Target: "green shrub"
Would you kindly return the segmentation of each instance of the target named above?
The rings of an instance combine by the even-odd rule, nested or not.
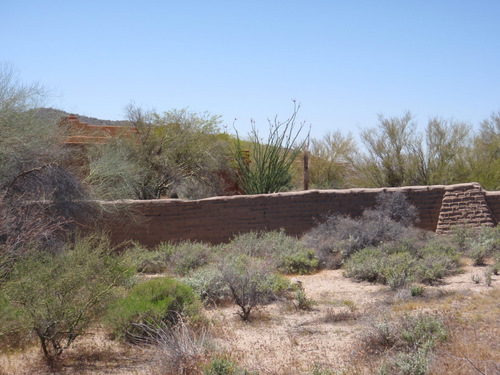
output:
[[[381,322],[374,323],[372,328],[365,336],[363,341],[370,351],[385,351],[389,353],[394,353],[377,371],[378,374],[405,374],[409,375],[426,373],[432,350],[438,343],[447,339],[447,333],[441,320],[431,315],[421,313],[416,315],[405,314],[394,320],[390,321],[385,319]]]
[[[226,259],[222,260],[219,266],[221,272],[224,280],[230,291],[233,301],[242,309],[239,313],[243,320],[248,320],[252,309],[258,305],[264,304],[268,303],[276,298],[276,280],[280,280],[275,277],[269,263],[264,260],[245,255],[233,256]]]
[[[200,310],[200,305],[191,287],[169,277],[158,277],[135,285],[128,293],[125,297],[115,302],[110,308],[108,312],[108,322],[113,328],[118,337],[122,337],[132,342],[138,341],[145,332],[138,326],[143,325],[155,327],[162,324],[173,325],[177,323],[179,317],[184,316],[193,318],[197,317]]]
[[[288,236],[283,229],[279,231],[258,232],[252,232],[238,235],[228,244],[223,246],[221,253],[224,254],[244,255],[264,259],[269,263],[271,267],[284,273],[310,273],[319,267],[319,261],[315,255],[314,251],[306,246],[305,243],[292,236]]]
[[[217,356],[211,360],[204,370],[204,375],[241,375],[248,374],[248,372],[237,365],[237,363],[227,358],[221,356]]]
[[[208,244],[197,242],[186,241],[176,245],[172,246],[169,261],[171,269],[177,274],[183,276],[187,275],[191,271],[203,266],[210,262],[213,250],[211,248]]]
[[[394,241],[375,248],[366,248],[357,252],[345,262],[344,271],[344,276],[372,282],[378,282],[389,285],[393,289],[401,288],[412,282],[432,283],[446,276],[456,273],[460,266],[460,256],[448,242],[430,239],[425,246],[418,248],[405,242]]]
[[[230,289],[224,280],[220,270],[216,267],[209,265],[202,268],[197,269],[184,278],[183,277],[183,282],[190,286],[202,301],[211,304],[215,304],[230,299],[231,295]]]
[[[19,261],[13,269],[9,279],[3,286],[5,295],[24,329],[32,331],[38,337],[44,354],[47,359],[52,360],[60,355],[79,336],[83,334],[92,322],[100,319],[101,313],[113,297],[117,286],[123,285],[131,275],[132,271],[128,264],[121,258],[114,256],[108,240],[103,237],[92,236],[77,239],[73,245],[68,245],[58,254],[39,253]]]
[[[425,289],[423,286],[419,285],[410,285],[409,290],[412,297],[421,297],[423,294],[425,290]]]
[[[308,250],[306,251],[298,252],[294,254],[286,255],[283,258],[283,267],[286,273],[303,275],[304,274],[309,274],[318,268],[319,262],[313,250]]]
[[[152,250],[146,248],[137,243],[133,243],[133,246],[125,251],[124,255],[131,263],[135,264],[138,272],[146,274],[153,274],[162,273],[166,271],[168,262],[169,255],[164,251]]]

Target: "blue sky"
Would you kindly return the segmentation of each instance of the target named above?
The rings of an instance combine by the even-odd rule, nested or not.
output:
[[[124,107],[132,102],[139,106],[160,111],[188,107],[191,111],[219,114],[230,129],[235,118],[238,131],[243,134],[249,131],[251,117],[263,132],[267,129],[267,118],[286,118],[293,109],[292,99],[302,104],[298,119],[312,126],[312,136],[320,137],[329,131],[354,132],[376,125],[379,113],[389,117],[402,115],[408,109],[422,128],[432,116],[466,121],[475,126],[500,108],[500,1],[472,0],[329,1],[261,0],[142,1],[0,0],[0,61],[11,65],[25,82],[38,81],[51,90],[50,105],[67,111],[100,118],[117,120],[124,118]]]

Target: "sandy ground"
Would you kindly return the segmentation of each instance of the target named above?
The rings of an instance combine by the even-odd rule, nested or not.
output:
[[[342,276],[342,270],[331,270],[305,276],[295,276],[301,281],[306,294],[314,303],[310,311],[299,310],[294,301],[279,301],[253,312],[253,320],[244,323],[237,314],[237,309],[234,305],[208,309],[207,316],[214,322],[213,341],[215,347],[228,353],[244,368],[257,371],[261,374],[305,374],[315,364],[339,370],[347,366],[365,330],[376,320],[393,311],[395,301],[410,297],[396,293],[385,286],[363,282],[355,282]],[[71,374],[130,374],[139,375],[151,373],[152,353],[109,340],[103,332],[97,329],[87,336],[82,338],[65,354],[68,358],[58,373]],[[484,267],[464,266],[464,273],[447,278],[438,286],[425,286],[424,298],[450,295],[463,298],[500,287],[500,276],[494,276],[490,288],[484,282]],[[0,374],[44,374],[39,348],[35,347],[27,351],[0,356]],[[479,284],[472,280],[472,274],[476,274],[482,279]],[[346,315],[339,322],[331,318]]]
[[[311,311],[298,310],[290,303],[279,302],[262,308],[256,313],[253,321],[245,323],[237,316],[235,307],[223,308],[210,311],[210,315],[218,322],[222,333],[217,341],[218,345],[227,349],[246,369],[255,370],[262,374],[294,374],[307,372],[314,365],[326,366],[332,369],[341,370],[347,366],[364,331],[376,320],[391,312],[395,302],[410,298],[381,285],[364,282],[355,282],[342,276],[342,270],[321,271],[313,275],[296,277],[301,281],[307,296],[316,302]],[[492,286],[488,287],[484,282],[484,268],[466,265],[462,274],[446,278],[439,286],[425,286],[424,296],[435,297],[452,295],[460,298],[487,291],[494,287],[499,288],[500,276],[493,276]],[[355,311],[350,317],[355,318],[336,322],[329,318],[332,314],[345,312],[348,316],[354,306]],[[482,280],[477,284],[472,281],[472,274],[477,274]]]

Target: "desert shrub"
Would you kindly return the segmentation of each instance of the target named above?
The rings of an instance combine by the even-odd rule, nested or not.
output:
[[[135,264],[137,271],[141,273],[148,274],[154,274],[161,273],[166,271],[169,257],[167,253],[163,251],[153,250],[148,249],[144,247],[137,243],[133,243],[131,247],[126,250],[123,255],[132,263]]]
[[[405,314],[394,320],[390,321],[386,318],[380,322],[375,322],[363,338],[363,345],[371,352],[387,352],[392,354],[389,358],[377,371],[378,374],[426,374],[433,347],[434,348],[438,343],[447,340],[447,332],[442,321],[434,316],[427,314],[420,313],[415,315]]]
[[[307,297],[306,292],[302,289],[298,289],[295,293],[295,298],[297,302],[297,305],[296,305],[298,309],[307,311],[312,309],[312,308],[315,303],[316,302],[312,299]]]
[[[354,254],[345,262],[344,271],[344,276],[372,282],[378,282],[389,285],[393,289],[401,288],[412,282],[420,282],[430,284],[446,276],[456,273],[460,266],[458,253],[445,241],[430,240],[425,247],[418,248],[408,247],[406,243],[394,242],[374,248],[366,248]]]
[[[378,369],[377,374],[382,375],[387,375],[391,374],[400,375],[423,375],[427,374],[430,359],[427,351],[423,349],[416,350],[418,351],[408,353],[404,352],[398,353],[387,361]]]
[[[237,365],[237,363],[230,359],[223,356],[217,356],[211,360],[204,370],[204,375],[241,375],[248,374],[248,372]]]
[[[139,331],[145,332],[143,336],[137,338],[139,342],[152,350],[153,354],[152,360],[153,366],[153,374],[186,374],[199,373],[200,369],[200,365],[203,361],[207,350],[207,340],[206,331],[204,327],[198,330],[194,330],[180,319],[179,323],[174,326],[163,323],[153,326],[138,323]]]
[[[318,268],[319,262],[313,250],[307,250],[302,252],[298,252],[294,254],[286,255],[283,258],[282,264],[287,273],[293,274],[297,273],[301,275],[304,274],[309,274]]]
[[[356,253],[347,261],[344,267],[343,275],[346,277],[350,277],[359,280],[363,280],[371,282],[381,282],[385,281],[381,277],[380,271],[382,268],[383,259],[385,255],[383,251],[378,248],[369,247]]]
[[[183,276],[187,275],[191,271],[208,264],[211,259],[212,251],[211,247],[207,244],[199,242],[186,241],[179,244],[175,245],[170,249],[169,264],[171,269],[177,274]]]
[[[419,297],[423,296],[425,289],[423,286],[419,285],[410,285],[409,287],[410,295],[413,297]]]
[[[201,300],[209,304],[215,304],[230,299],[231,295],[228,285],[224,280],[223,276],[219,269],[216,266],[208,265],[192,272],[187,276],[182,281],[191,287]]]
[[[17,262],[13,269],[8,281],[4,285],[4,294],[16,313],[24,330],[32,331],[39,340],[45,357],[49,360],[56,358],[78,337],[83,334],[91,323],[99,319],[100,315],[114,295],[116,288],[126,282],[132,272],[127,263],[112,254],[112,250],[107,239],[103,237],[91,236],[77,239],[73,245],[67,245],[59,254],[38,253]]]
[[[141,341],[148,332],[142,326],[153,327],[162,326],[162,324],[175,325],[181,316],[192,317],[197,317],[200,308],[198,300],[190,287],[170,277],[158,277],[135,285],[130,290],[127,295],[114,303],[109,307],[107,320],[117,336],[132,342]]]
[[[276,298],[276,281],[282,280],[274,276],[273,270],[269,263],[261,259],[244,255],[233,256],[220,262],[219,268],[222,274],[223,278],[231,293],[233,301],[239,306],[241,310],[238,314],[242,317],[243,320],[248,320],[252,309],[259,305],[268,303]]]
[[[238,235],[228,244],[223,247],[222,253],[227,254],[243,254],[252,257],[265,259],[274,269],[284,273],[310,273],[319,267],[319,261],[312,250],[307,247],[305,243],[292,236],[288,236],[283,229],[279,231],[253,232]]]
[[[412,227],[412,223],[416,220],[416,208],[407,203],[405,197],[402,193],[396,192],[391,194],[382,193],[377,196],[377,204],[374,209],[368,209],[364,211],[361,217],[357,218],[336,215],[328,217],[325,221],[306,233],[303,238],[305,245],[314,249],[318,257],[320,266],[332,268],[337,267],[342,263],[341,259],[347,259],[358,251],[367,247],[376,247],[383,243],[395,241],[404,242],[409,246],[417,246],[425,237],[422,232]]]

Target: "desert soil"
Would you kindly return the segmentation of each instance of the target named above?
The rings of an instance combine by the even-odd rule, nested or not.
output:
[[[373,322],[394,311],[394,306],[411,297],[392,291],[386,286],[364,282],[358,282],[342,277],[342,270],[326,270],[313,275],[295,276],[301,281],[306,294],[314,303],[311,310],[305,311],[298,309],[295,301],[279,301],[254,311],[251,322],[243,322],[237,314],[238,310],[234,305],[217,307],[207,310],[206,314],[213,322],[213,343],[215,347],[230,354],[243,368],[256,371],[260,374],[305,374],[315,364],[339,370],[348,366],[365,332]],[[91,334],[80,339],[64,355],[68,357],[58,372],[66,374],[105,374],[135,375],[151,374],[152,351],[138,349],[109,340],[101,330],[95,329]],[[454,296],[462,299],[500,287],[500,276],[494,276],[490,287],[483,282],[477,283],[472,282],[472,275],[476,274],[483,278],[484,268],[467,264],[463,273],[445,279],[437,286],[425,286],[423,301],[429,298],[444,296]],[[35,347],[27,351],[0,356],[0,374],[44,374],[39,348]],[[337,321],[331,318],[342,314],[351,318]]]

